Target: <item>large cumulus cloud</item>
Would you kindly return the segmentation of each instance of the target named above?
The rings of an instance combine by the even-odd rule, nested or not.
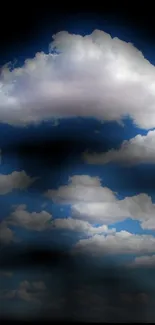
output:
[[[87,116],[92,116],[97,118],[111,121],[114,120],[118,121],[125,116],[130,116],[136,124],[143,128],[149,129],[155,126],[155,68],[150,62],[146,60],[141,52],[133,45],[117,38],[113,38],[108,34],[100,30],[96,30],[90,35],[85,36],[70,34],[64,31],[60,32],[53,36],[53,40],[50,46],[50,53],[47,54],[43,52],[37,53],[33,59],[27,59],[22,67],[11,69],[6,65],[1,69],[0,86],[0,121],[14,125],[25,125],[29,123],[36,123],[54,117]]]

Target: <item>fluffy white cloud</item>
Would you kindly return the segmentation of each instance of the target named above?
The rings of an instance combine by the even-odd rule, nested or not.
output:
[[[102,187],[100,179],[97,177],[93,177],[86,175],[75,175],[69,178],[69,183],[70,184],[61,186],[56,190],[48,190],[44,195],[55,202],[72,204],[78,202],[93,202],[91,201],[100,202],[115,202],[116,200],[114,193],[109,189],[106,187]]]
[[[82,239],[77,242],[73,249],[74,254],[75,253],[88,253],[97,255],[104,254],[135,254],[135,253],[139,254],[154,253],[155,251],[155,237],[154,237],[150,235],[136,235],[122,230],[122,231],[107,235],[102,235],[96,234],[92,237],[86,239]]]
[[[98,165],[102,164],[106,164],[110,162],[120,162],[124,164],[133,165],[141,163],[155,163],[155,130],[147,132],[147,135],[140,135],[140,134],[129,140],[124,140],[119,150],[112,149],[107,152],[103,153],[90,153],[86,151],[83,155],[83,159],[89,164],[94,164]]]
[[[22,125],[30,123],[35,123],[55,117],[86,116],[93,116],[97,118],[111,121],[115,120],[119,121],[123,117],[129,115],[140,127],[148,129],[155,126],[155,68],[133,44],[121,40],[116,37],[112,38],[109,34],[99,30],[95,30],[91,35],[84,36],[71,34],[65,31],[60,32],[53,36],[53,40],[51,44],[51,53],[46,54],[42,52],[36,54],[35,58],[26,60],[22,67],[11,69],[7,64],[2,68],[0,79],[0,122]]]
[[[151,198],[146,194],[142,193],[136,196],[128,197],[121,200],[117,200],[116,202],[112,202],[98,203],[99,202],[79,203],[72,205],[72,212],[74,217],[88,219],[88,220],[102,222],[107,224],[111,224],[118,221],[121,221],[127,218],[131,218],[134,220],[140,220],[142,228],[151,229],[155,229],[154,215],[155,211],[155,204],[153,204]]]
[[[144,193],[130,197],[125,198],[120,200],[116,198],[116,193],[106,187],[102,187],[101,180],[97,177],[93,177],[86,175],[77,175],[70,177],[68,185],[64,185],[55,190],[48,190],[44,195],[58,203],[66,203],[71,204],[72,217],[76,219],[80,219],[93,223],[99,223],[103,225],[109,225],[119,221],[123,221],[127,218],[131,218],[134,220],[139,220],[143,229],[155,229],[155,221],[154,217],[155,211],[155,204],[152,203],[151,197]]]
[[[125,198],[121,200],[117,200],[116,202],[98,203],[99,202],[79,203],[72,205],[72,217],[88,220],[92,222],[98,222],[108,224],[112,224],[119,221],[122,221],[128,218],[139,221],[143,229],[155,229],[155,221],[154,217],[155,211],[155,204],[153,204],[151,198],[146,194],[142,193],[135,196]]]
[[[19,227],[22,227],[28,230],[42,231],[47,229],[50,228],[51,221],[52,217],[49,213],[45,211],[37,212],[31,212],[26,211],[26,205],[21,205],[17,207],[6,220],[7,224]]]
[[[25,171],[21,171],[17,172],[18,171],[15,171],[10,174],[0,174],[0,195],[4,195],[10,192],[14,189],[18,189],[22,190],[27,188],[37,179],[36,177],[32,178],[31,177],[27,175]]]
[[[129,211],[124,209],[121,205],[121,201],[119,202],[106,202],[105,203],[99,202],[77,203],[72,205],[72,217],[74,218],[87,220],[93,223],[112,224],[118,221],[121,221],[129,217],[130,217]]]
[[[90,235],[102,233],[111,233],[115,232],[115,230],[114,228],[110,229],[105,225],[100,226],[96,227],[85,221],[81,220],[77,220],[69,217],[70,218],[65,218],[57,219],[53,220],[52,225],[52,227],[69,230],[77,232],[83,232],[87,234],[88,235]]]
[[[14,241],[14,232],[9,228],[8,227],[6,221],[2,221],[0,224],[0,243],[3,244],[8,244],[13,241]]]

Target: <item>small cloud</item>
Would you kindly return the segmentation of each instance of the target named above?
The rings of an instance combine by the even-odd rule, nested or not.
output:
[[[0,276],[3,277],[9,277],[9,278],[13,276],[13,273],[8,271],[0,271]]]
[[[7,224],[10,225],[18,227],[22,227],[28,230],[41,231],[45,230],[50,228],[50,224],[52,219],[52,215],[45,211],[44,210],[40,212],[30,212],[26,211],[26,205],[20,205],[16,207],[15,212],[14,210],[6,220]]]
[[[155,255],[146,255],[142,256],[139,256],[134,259],[130,264],[129,262],[129,266],[134,268],[135,267],[155,267]]]
[[[88,235],[98,234],[105,233],[105,234],[112,233],[116,231],[113,227],[113,229],[109,229],[106,225],[103,225],[98,227],[94,226],[87,222],[82,220],[78,220],[68,217],[70,218],[65,218],[55,219],[53,220],[52,225],[53,228],[64,229],[77,232],[82,232]]]
[[[44,295],[44,291],[46,288],[45,284],[41,281],[36,282],[32,283],[26,280],[25,280],[21,282],[16,290],[1,290],[0,293],[0,299],[12,299],[16,297],[17,298],[27,302],[34,303],[39,303],[39,304],[43,301]]]
[[[0,177],[0,195],[4,195],[10,192],[14,189],[24,190],[25,189],[32,185],[37,178],[31,178],[31,177],[27,175],[25,171],[19,171],[21,172],[15,171],[10,174],[1,174]]]
[[[9,244],[9,243],[14,241],[15,240],[14,236],[14,232],[9,228],[8,227],[6,221],[2,221],[0,224],[0,243],[3,244]]]

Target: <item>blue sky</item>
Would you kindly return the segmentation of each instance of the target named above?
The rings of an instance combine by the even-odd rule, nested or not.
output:
[[[142,40],[135,31],[105,23],[96,24],[95,20],[86,25],[64,26],[55,37],[53,43],[59,54],[51,55],[41,37],[26,50],[22,49],[19,55],[14,50],[8,60],[18,58],[17,67],[11,70],[6,66],[2,69],[0,83],[0,126],[1,134],[0,143],[1,153],[0,176],[0,238],[2,259],[9,251],[14,254],[27,245],[34,245],[38,247],[60,248],[64,247],[79,260],[85,256],[84,261],[93,259],[102,267],[106,261],[136,270],[138,266],[146,268],[155,265],[155,224],[154,220],[155,204],[154,186],[155,164],[154,146],[155,142],[154,93],[155,83],[154,48]],[[29,271],[18,270],[8,265],[0,274],[0,298],[2,302],[2,314],[8,309],[16,315],[27,310],[30,316],[34,316],[38,305],[44,310],[51,307],[48,290],[49,280],[47,275],[31,267]],[[145,289],[140,283],[140,300],[150,309],[148,301],[154,304],[153,294],[149,291],[152,284],[148,280],[153,277],[148,272]],[[23,61],[42,51],[46,51],[35,56],[34,60],[28,60],[23,67]],[[46,31],[45,40],[50,43],[49,35]],[[139,286],[136,275],[135,286]],[[126,292],[128,298],[132,293]],[[89,34],[88,38],[81,37]],[[58,301],[62,299],[61,293]],[[64,28],[69,33],[63,32]]]

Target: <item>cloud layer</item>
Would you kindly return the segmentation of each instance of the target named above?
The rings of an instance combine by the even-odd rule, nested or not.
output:
[[[143,128],[149,129],[155,127],[155,115],[154,111],[155,103],[155,68],[150,62],[145,59],[143,55],[134,45],[121,40],[116,37],[112,38],[109,34],[99,30],[94,30],[93,34],[84,36],[71,34],[65,31],[62,31],[53,36],[53,40],[50,46],[51,51],[47,55],[43,52],[37,53],[33,59],[27,59],[22,67],[11,69],[7,64],[2,68],[0,79],[0,122],[4,122],[13,125],[25,125],[31,123],[38,123],[44,120],[55,117],[87,116],[110,121],[119,121],[126,116],[130,116],[136,124]]]

